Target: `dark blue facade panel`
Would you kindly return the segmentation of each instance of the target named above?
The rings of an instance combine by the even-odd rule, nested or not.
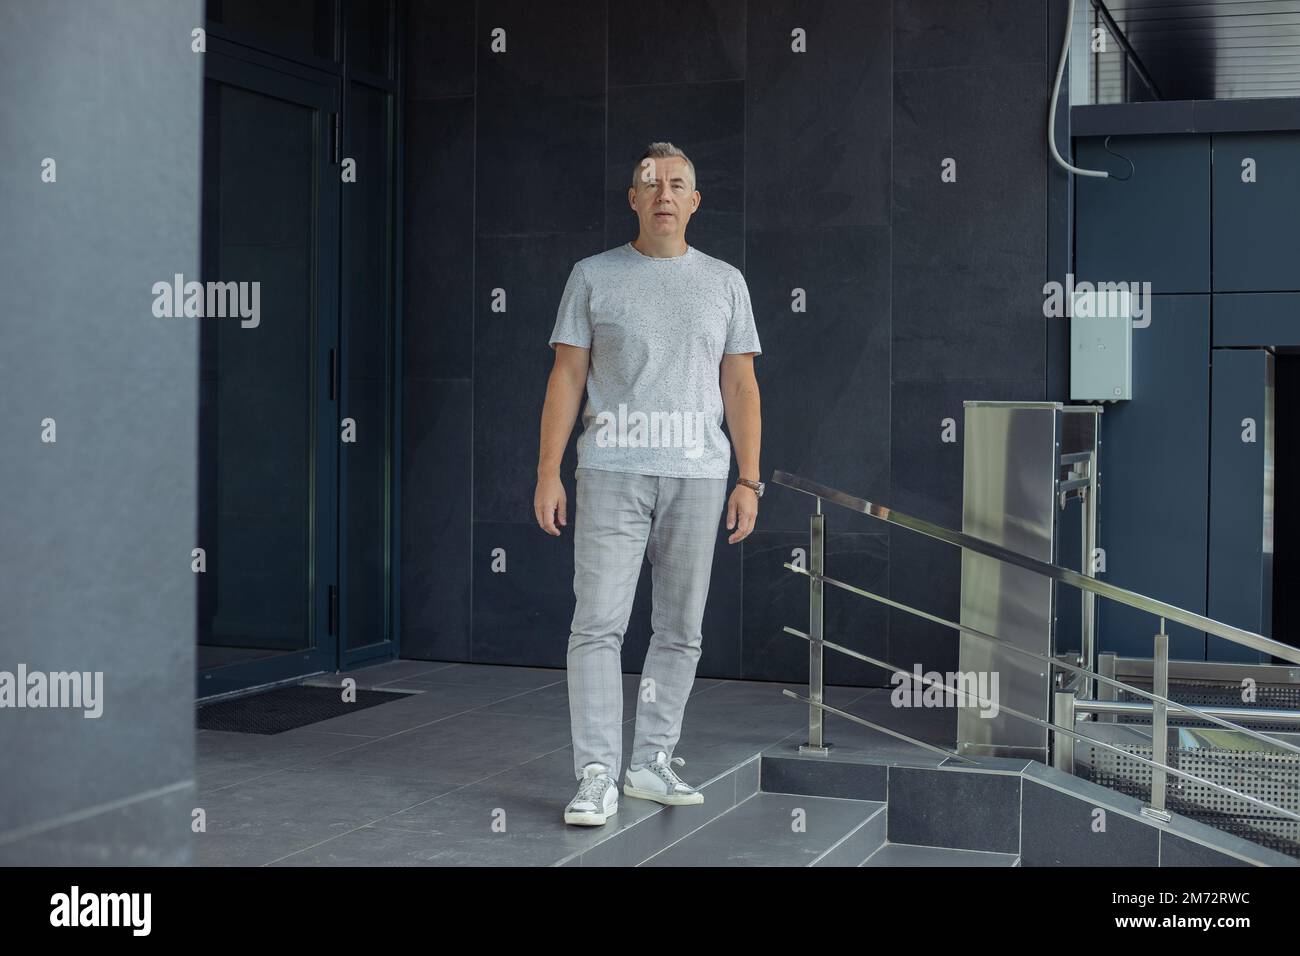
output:
[[[1108,151],[1102,138],[1075,139],[1076,163],[1082,167],[1109,170],[1113,178],[1076,177],[1076,281],[1150,282],[1153,294],[1197,293],[1210,291],[1210,136],[1111,136]]]
[[[1272,526],[1273,355],[1264,349],[1214,349],[1212,360],[1212,393],[1209,534],[1208,617],[1269,636],[1272,629]],[[1206,660],[1267,663],[1269,658],[1232,642],[1211,636],[1207,638]]]
[[[1202,614],[1206,613],[1207,523],[1210,393],[1209,368],[1209,295],[1156,297],[1152,304],[1149,326],[1133,330],[1133,381],[1138,400],[1108,405],[1101,419],[1101,444],[1099,454],[1099,543],[1105,558],[1104,580]],[[1099,649],[1127,656],[1150,656],[1158,618],[1109,601],[1099,601]],[[1204,658],[1204,634],[1179,625],[1169,624],[1171,657],[1200,660]]]
[[[1300,291],[1300,248],[1295,237],[1300,215],[1300,133],[1273,132],[1256,134],[1216,134],[1213,138],[1213,287],[1215,291]]]

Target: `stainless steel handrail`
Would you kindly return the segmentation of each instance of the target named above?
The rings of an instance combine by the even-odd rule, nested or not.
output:
[[[1300,664],[1300,649],[1277,641],[1262,635],[1214,620],[1184,609],[1116,586],[1089,576],[1012,551],[1002,546],[963,532],[958,532],[819,484],[778,469],[771,477],[772,482],[838,505],[1025,569],[1058,582],[1067,584],[1152,614],[1171,620],[1296,664]]]
[[[1016,647],[980,630],[948,620],[824,575],[817,575],[786,562],[783,568],[958,631],[985,643],[1082,676],[1090,676],[1107,685],[1115,686],[1150,699],[1147,712],[1154,714],[1154,706],[1173,708],[1231,731],[1240,733],[1280,750],[1300,754],[1300,746],[1276,738],[1221,718],[1208,710],[1181,703],[1075,665]],[[916,677],[886,661],[876,659],[823,638],[817,643],[843,654],[904,675],[915,681]],[[1242,767],[1242,771],[1255,779],[1264,781],[1292,792],[1300,789],[1295,783],[1249,767]],[[836,712],[858,722],[929,749],[936,749],[924,742],[841,712]],[[1144,759],[1098,738],[1071,732],[1072,736],[1139,760]],[[1181,772],[1185,778],[1236,797],[1243,796],[1238,792],[1212,781]],[[1050,724],[999,703],[1009,713],[1052,729],[1060,729],[1060,724]],[[1261,806],[1300,819],[1298,814],[1246,797]],[[811,636],[786,625],[782,631],[812,642]],[[1094,702],[1076,699],[1072,707],[1079,712],[1089,709]],[[1128,730],[1153,742],[1153,757],[1155,752],[1154,737],[1145,737],[1136,726],[1125,725]],[[1150,760],[1151,765],[1169,769],[1165,763]],[[965,756],[944,750],[950,755],[969,761]],[[785,694],[803,700],[786,689]],[[934,684],[922,678],[923,683]]]
[[[1168,773],[1198,783],[1293,820],[1300,821],[1300,814],[1159,761],[1143,757],[1114,744],[1038,718],[1001,703],[990,701],[971,691],[962,691],[965,695],[973,698],[983,707],[994,703],[1001,710],[1042,727],[1054,733],[1061,733],[1149,766],[1155,772]],[[800,697],[787,689],[783,694],[811,705],[819,710],[829,711],[929,749],[967,760],[971,759],[884,728],[825,704]],[[904,675],[911,680],[942,689],[951,694],[958,693],[956,689],[922,676],[918,677],[884,661],[823,640],[818,643],[851,656]],[[813,643],[812,636],[786,626],[785,631]]]
[[[1264,722],[1300,725],[1300,711],[1275,708],[1253,708],[1217,705],[1211,706],[1204,705],[1194,709],[1198,717],[1217,716]],[[1152,714],[1152,707],[1149,703],[1127,701],[1089,700],[1079,699],[1075,707],[1082,712],[1098,714],[1139,716]],[[1123,685],[1126,690],[1133,691],[1139,690],[1131,685]],[[1177,705],[1182,709],[1193,710],[1185,705]],[[1267,742],[1276,743],[1275,739],[1269,738]],[[1294,748],[1295,752],[1300,753],[1300,748]],[[1227,729],[1239,729],[1234,726]]]
[[[1300,755],[1300,746],[1281,741],[1264,733],[1237,724],[1216,715],[1221,708],[1200,708],[1173,700],[1086,668],[1017,647],[971,626],[960,624],[871,592],[823,574],[819,575],[785,562],[782,567],[794,572],[957,631],[990,645],[1084,677],[1090,677],[1106,685],[1116,687],[1223,728]],[[1080,699],[1075,705],[1077,710],[1121,713],[1128,705],[1122,702],[1100,702]],[[1300,713],[1270,710],[1251,711],[1265,719],[1272,719],[1275,713],[1289,713],[1300,721]],[[787,626],[783,630],[793,634],[797,632]],[[831,642],[823,640],[823,644],[834,647]],[[1146,705],[1146,712],[1151,713],[1151,705]],[[1144,705],[1133,704],[1137,709]]]
[[[1167,698],[1168,648],[1166,618],[1295,663],[1300,663],[1300,650],[1262,636],[1027,556],[978,537],[948,529],[780,470],[774,472],[771,482],[814,496],[817,508],[811,519],[811,571],[786,563],[784,567],[810,577],[810,633],[787,627],[783,630],[808,641],[810,648],[810,698],[803,698],[786,689],[786,695],[810,704],[810,742],[799,749],[823,754],[822,712],[832,712],[930,750],[966,759],[960,755],[879,726],[823,703],[822,647],[826,647],[906,675],[895,666],[825,640],[822,631],[823,586],[828,583],[947,626],[977,638],[1010,649],[1083,676],[1087,687],[1093,678],[1151,699],[1153,757],[1165,751],[1168,731],[1167,714],[1170,707],[1296,753],[1300,748]],[[823,574],[825,536],[821,503],[822,499],[1018,567],[1161,617],[1153,655],[1154,694],[1090,670],[1014,647],[997,638],[835,580]],[[1174,767],[1163,761],[1147,759],[1102,740],[1076,732],[1059,720],[1051,723],[999,703],[1002,710],[1059,734],[1109,750],[1151,767],[1151,801],[1143,810],[1168,820],[1165,804],[1166,774],[1187,779],[1298,821],[1299,814]],[[1065,711],[1072,725],[1076,710],[1074,693],[1068,691]],[[1281,782],[1252,771],[1251,776]]]

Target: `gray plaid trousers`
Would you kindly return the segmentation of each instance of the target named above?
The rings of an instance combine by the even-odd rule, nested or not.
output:
[[[604,763],[615,780],[619,780],[623,737],[623,690],[621,652],[644,556],[652,565],[652,634],[639,687],[631,766],[645,764],[661,749],[671,757],[680,735],[683,713],[693,684],[702,642],[702,623],[728,480],[721,478],[682,478],[578,468],[575,472],[576,500],[574,519],[575,608],[567,654],[567,676],[576,780],[588,762]]]

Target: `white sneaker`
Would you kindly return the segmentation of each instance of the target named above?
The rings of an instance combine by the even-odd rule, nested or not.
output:
[[[564,819],[567,824],[586,825],[603,825],[618,809],[618,793],[616,784],[605,765],[598,763],[589,763],[583,767],[584,777],[574,798],[565,808]]]
[[[651,800],[668,805],[702,804],[704,796],[700,791],[681,780],[672,769],[671,764],[685,765],[684,759],[679,757],[668,760],[666,752],[658,750],[653,761],[636,770],[629,768],[626,773],[623,791],[628,796]]]

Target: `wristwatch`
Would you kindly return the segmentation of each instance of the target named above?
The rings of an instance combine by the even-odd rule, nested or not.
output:
[[[756,481],[744,478],[737,478],[738,483],[754,490],[757,496],[761,498],[764,492],[765,487],[765,483],[761,481]]]

